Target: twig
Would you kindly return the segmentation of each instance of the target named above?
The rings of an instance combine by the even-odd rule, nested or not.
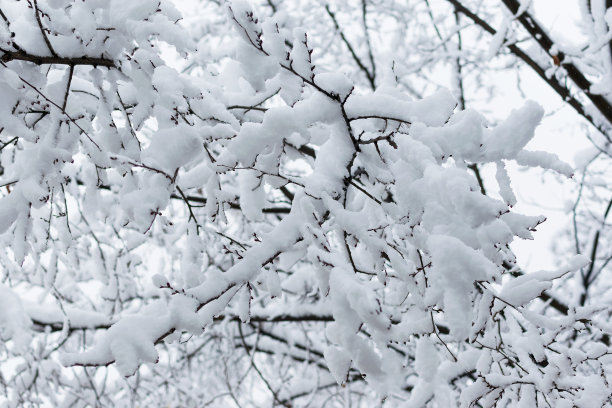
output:
[[[58,57],[58,56],[51,44],[49,39],[42,24],[42,22],[39,15],[40,11],[38,7],[37,0],[33,1],[35,15],[37,23],[46,45],[50,52],[54,57]]]
[[[373,72],[370,72],[357,55],[353,47],[344,34],[340,27],[336,18],[335,14],[330,10],[329,5],[325,5],[325,10],[332,20],[336,29],[338,32],[342,40],[347,47],[353,59],[366,77],[373,91],[375,88],[375,78]]]
[[[29,82],[22,77],[23,76],[18,75],[19,79],[44,98],[44,99],[57,108],[91,141],[98,149],[98,150],[103,151],[100,147],[89,135],[66,111],[66,110],[45,95],[37,88]],[[8,69],[7,65],[4,62],[0,61],[1,65]]]

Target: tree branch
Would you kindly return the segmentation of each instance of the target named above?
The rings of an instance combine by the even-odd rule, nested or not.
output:
[[[58,57],[58,56],[53,47],[48,37],[42,24],[42,22],[40,18],[40,9],[39,11],[37,0],[34,0],[33,4],[34,6],[34,11],[37,23],[41,33],[46,45],[53,57]]]
[[[25,61],[40,65],[54,64],[75,66],[79,65],[100,66],[104,66],[110,68],[116,68],[114,61],[104,58],[100,58],[87,56],[77,57],[45,56],[33,55],[20,50],[16,51],[11,51],[0,49],[4,54],[0,57],[0,61],[4,62],[8,62],[16,60]]]
[[[332,20],[336,29],[338,32],[342,40],[347,47],[353,59],[366,77],[373,91],[375,88],[375,83],[374,68],[371,73],[357,55],[353,47],[344,34],[340,27],[336,18],[335,14],[330,10],[329,5],[325,5],[325,10]],[[365,8],[365,4],[363,7]]]
[[[572,62],[565,62],[565,54],[560,51],[555,54],[553,52],[554,43],[548,34],[531,15],[526,11],[524,11],[516,17],[521,24],[549,56],[556,59],[567,72],[569,78],[583,91],[586,96],[606,119],[612,125],[612,106],[608,100],[601,95],[592,93],[590,90],[592,84]],[[520,2],[517,0],[502,0],[511,12],[516,15],[520,9]]]
[[[509,51],[524,62],[541,78],[568,104],[580,115],[584,118],[605,137],[610,141],[609,129],[598,124],[592,116],[588,113],[583,105],[571,94],[569,89],[563,85],[554,77],[548,77],[545,70],[526,53],[515,44],[507,44]],[[463,14],[491,35],[496,35],[496,30],[492,28],[489,24],[467,8],[461,4],[460,0],[446,0],[454,6],[456,10]]]

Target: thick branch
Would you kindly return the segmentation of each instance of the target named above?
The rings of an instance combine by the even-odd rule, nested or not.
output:
[[[322,315],[306,314],[300,315],[283,314],[275,316],[255,315],[250,317],[250,322],[274,323],[281,322],[300,322],[304,323],[311,322],[330,322],[334,321],[333,316],[329,315]],[[61,320],[48,319],[50,320],[43,320],[38,317],[31,320],[35,328],[43,331],[47,328],[52,332],[62,331],[64,322]],[[107,324],[89,325],[80,325],[70,324],[70,331],[92,329],[107,329],[111,327],[112,323]],[[233,315],[219,315],[213,319],[216,322],[227,320],[232,321],[240,321],[240,317]]]
[[[524,62],[554,90],[565,102],[575,109],[577,113],[583,117],[597,129],[601,133],[607,138],[609,138],[608,134],[609,130],[597,124],[592,116],[588,113],[583,105],[570,93],[569,89],[560,83],[554,76],[550,77],[546,76],[546,70],[537,63],[531,57],[515,44],[507,44],[509,51]],[[461,4],[460,0],[446,0],[454,6],[456,10],[463,14],[491,35],[496,35],[496,30],[492,28],[489,24],[467,8]]]
[[[561,51],[553,55],[554,43],[548,34],[528,12],[526,10],[516,17],[521,24],[538,43],[542,48],[551,58],[556,57],[560,64],[567,72],[568,76],[584,93],[587,97],[599,111],[607,120],[612,125],[612,106],[608,100],[601,95],[597,94],[591,93],[591,83],[573,63],[569,62],[564,62],[565,58],[565,54]],[[519,13],[520,3],[518,0],[503,0],[504,3],[513,14]]]
[[[101,58],[86,56],[78,57],[44,56],[34,55],[21,51],[12,51],[0,50],[4,53],[0,59],[3,62],[9,62],[15,60],[25,61],[40,65],[54,64],[74,66],[78,65],[103,66],[111,68],[115,67],[114,61],[105,58]]]

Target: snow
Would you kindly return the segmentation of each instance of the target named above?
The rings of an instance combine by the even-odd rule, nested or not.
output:
[[[79,308],[67,306],[63,307],[63,310],[56,306],[26,303],[24,306],[26,312],[30,319],[38,324],[51,325],[56,325],[63,324],[64,319],[68,320],[69,328],[76,329],[103,327],[108,327],[114,323],[114,319],[108,317],[105,313],[79,309]]]
[[[112,326],[97,339],[96,347],[85,352],[77,354],[71,353],[66,353],[61,356],[61,360],[64,365],[88,365],[107,364],[111,361],[115,362],[118,372],[124,376],[133,375],[142,363],[157,363],[158,355],[153,344],[172,329],[169,316],[161,316],[126,316]]]
[[[345,109],[349,118],[387,117],[393,119],[409,123],[421,122],[427,125],[434,126],[439,126],[445,123],[449,118],[456,105],[456,101],[449,91],[442,90],[422,100],[409,102],[395,98],[393,96],[376,91],[371,95],[355,95],[350,97],[345,105]]]
[[[114,404],[119,398],[194,406],[205,405],[203,395],[228,389],[216,405],[253,397],[250,405],[282,404],[298,390],[317,407],[330,389],[330,404],[350,403],[356,389],[367,404],[422,406],[518,405],[520,397],[539,403],[545,394],[556,406],[605,404],[610,348],[601,341],[611,330],[606,320],[605,287],[593,287],[588,305],[580,308],[574,284],[597,257],[568,255],[582,250],[607,225],[597,212],[590,232],[577,234],[577,249],[559,246],[559,269],[541,271],[519,270],[511,245],[517,238],[530,239],[545,216],[521,214],[515,166],[544,168],[556,176],[571,177],[575,170],[550,151],[532,149],[534,137],[545,116],[544,108],[531,100],[499,120],[498,109],[466,110],[448,90],[434,88],[446,62],[424,37],[409,54],[403,45],[390,53],[372,29],[385,23],[401,37],[400,23],[369,2],[361,19],[336,14],[347,30],[345,40],[319,35],[329,22],[317,21],[320,4],[271,4],[253,7],[245,1],[199,3],[205,24],[192,32],[172,4],[150,0],[139,2],[72,2],[44,2],[39,16],[53,46],[49,47],[37,28],[36,11],[19,2],[2,5],[10,24],[0,37],[11,50],[10,29],[25,53],[100,58],[113,64],[39,64],[7,58],[0,76],[1,159],[0,239],[7,252],[1,259],[0,334],[8,367],[1,372],[9,403],[33,402],[40,394],[57,406],[56,396],[75,395],[75,404]],[[352,63],[366,55],[369,40],[378,72],[372,92]],[[494,54],[516,35],[510,16],[505,16],[488,52]],[[442,47],[457,62],[469,55],[478,65],[486,52],[455,48],[455,32]],[[610,16],[600,9],[593,24],[604,39]],[[607,185],[602,175],[584,191],[590,201]],[[581,172],[596,158],[593,148],[576,158]],[[585,60],[578,66],[594,78],[601,72]],[[480,168],[489,195],[482,194],[473,166]],[[405,5],[402,16],[422,15],[418,6]],[[445,28],[469,30],[458,21]],[[557,299],[557,284],[569,291]],[[438,62],[429,66],[424,50]],[[361,24],[371,38],[363,42]],[[477,84],[479,92],[487,93],[487,84]],[[345,49],[353,42],[355,55]]]
[[[434,382],[440,362],[436,348],[429,337],[424,336],[417,341],[415,356],[415,369],[418,375],[422,377],[425,382]]]
[[[0,338],[5,342],[12,340],[13,346],[17,352],[27,350],[31,336],[28,329],[32,326],[32,322],[21,301],[18,295],[9,288],[4,285],[0,285]]]
[[[154,166],[158,166],[167,173],[172,175],[176,169],[183,165],[187,164],[203,153],[203,145],[201,140],[191,126],[180,124],[170,129],[160,129],[152,136],[150,145],[143,153],[145,160],[149,159]]]
[[[328,365],[329,369],[337,383],[344,384],[346,381],[351,364],[351,359],[349,354],[345,352],[341,349],[332,346],[327,348],[324,352],[325,360]]]

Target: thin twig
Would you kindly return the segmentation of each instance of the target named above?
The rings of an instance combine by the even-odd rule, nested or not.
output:
[[[50,52],[54,57],[58,57],[58,55],[55,51],[46,33],[39,15],[40,11],[38,7],[37,0],[33,1],[35,15],[37,23],[46,45]]]

